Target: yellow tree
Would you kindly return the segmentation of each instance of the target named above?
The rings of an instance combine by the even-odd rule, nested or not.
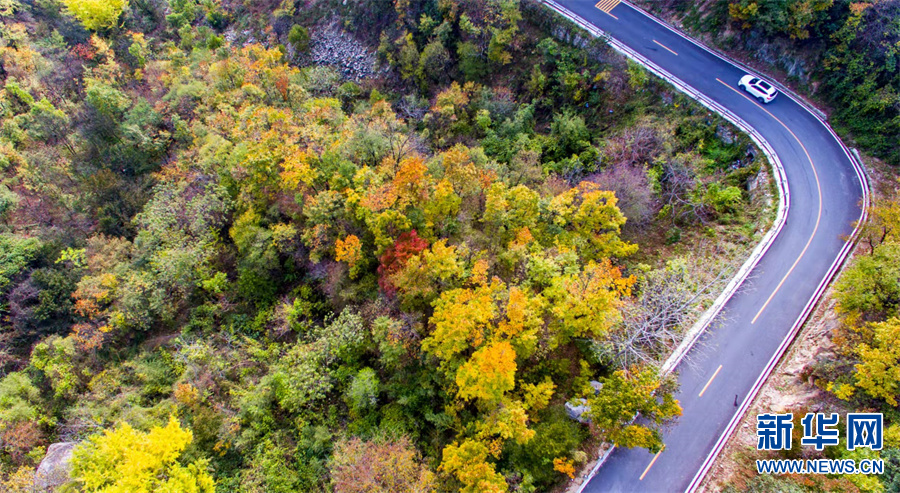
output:
[[[515,386],[516,354],[509,342],[505,341],[498,341],[485,346],[476,351],[469,360],[458,369],[456,376],[456,382],[459,388],[458,395],[465,400],[478,399],[485,401],[498,401]]]
[[[526,355],[534,351],[539,330],[543,323],[544,304],[540,297],[531,295],[526,289],[514,287],[507,291],[502,283],[495,279],[491,284],[482,283],[473,288],[448,290],[434,303],[435,312],[431,320],[434,330],[423,343],[423,349],[442,359],[444,371],[453,376],[458,389],[457,396],[464,402],[473,402],[479,413],[469,430],[475,435],[465,439],[462,445],[451,445],[445,449],[443,470],[452,473],[465,485],[462,491],[506,491],[505,480],[494,471],[494,465],[486,462],[487,454],[499,459],[505,441],[513,440],[520,444],[529,441],[536,433],[529,428],[529,412],[539,410],[547,405],[555,387],[549,380],[536,385],[525,383],[516,392],[517,348],[521,348]]]
[[[624,257],[637,251],[637,246],[623,241],[619,236],[621,226],[625,224],[626,219],[617,206],[617,199],[614,192],[601,190],[598,185],[590,182],[581,182],[578,186],[554,197],[550,205],[551,210],[556,214],[555,221],[557,225],[566,228],[567,232],[559,237],[560,242],[565,245],[576,247],[585,259],[589,260],[610,257]]]
[[[574,337],[583,337],[602,338],[613,324],[620,320],[621,316],[619,309],[622,304],[622,297],[630,295],[634,277],[623,277],[620,269],[613,266],[607,258],[600,262],[591,262],[580,272],[565,274],[553,278],[550,286],[544,293],[551,303],[551,312],[554,316],[553,329],[554,344],[562,344]]]
[[[505,319],[500,321],[498,325],[498,332],[511,340],[513,346],[519,355],[524,358],[531,356],[537,344],[539,332],[544,323],[543,317],[545,306],[544,300],[539,296],[532,296],[527,289],[514,286],[509,289],[508,299],[505,308]]]
[[[350,235],[343,239],[338,239],[335,244],[335,260],[339,262],[347,262],[350,269],[350,276],[355,278],[359,270],[360,264],[363,260],[363,256],[361,242],[357,236]]]
[[[530,409],[526,409],[526,404],[519,400],[505,399],[499,405],[495,406],[476,423],[477,438],[481,440],[492,440],[491,445],[499,449],[504,440],[513,440],[517,443],[524,444],[534,437],[535,431],[528,428],[529,417],[527,413]]]
[[[292,145],[286,148],[284,161],[281,163],[282,169],[280,176],[282,180],[282,185],[285,191],[294,192],[311,186],[317,177],[317,172],[314,167],[316,157],[309,151],[300,149],[298,146]]]
[[[495,278],[490,283],[482,282],[472,288],[461,288],[444,291],[433,304],[435,310],[430,320],[433,330],[430,336],[423,341],[423,349],[445,361],[449,361],[470,350],[478,350],[487,344],[495,344],[502,341],[508,344],[514,355],[519,350],[521,358],[530,356],[537,342],[539,332],[544,323],[546,305],[541,295],[534,295],[527,289],[514,286],[507,290],[505,284]],[[439,266],[438,262],[432,258],[428,264]],[[477,271],[478,261],[472,269]],[[458,272],[448,268],[448,272]]]
[[[427,223],[428,229],[433,230],[440,227],[444,222],[458,214],[461,202],[461,199],[454,189],[450,181],[445,178],[435,186],[430,198],[424,205],[424,211]]]
[[[425,339],[422,344],[423,349],[446,361],[473,347],[480,347],[485,341],[490,332],[494,320],[498,315],[495,298],[503,287],[501,283],[496,282],[489,285],[483,285],[473,289],[455,289],[444,292],[434,304],[435,311],[430,321],[434,328],[431,336]]]
[[[451,86],[436,95],[435,102],[426,118],[432,120],[437,142],[443,143],[457,132],[468,128],[469,120],[469,96],[475,88],[471,82],[461,86],[456,82],[452,82]]]
[[[874,197],[868,209],[869,216],[860,233],[860,241],[868,245],[870,255],[877,246],[889,240],[897,238],[900,233],[900,197],[895,194]],[[900,179],[897,184],[900,185]]]
[[[459,279],[464,275],[464,261],[459,257],[467,252],[464,248],[460,249],[451,245],[447,245],[445,238],[437,241],[429,248],[409,258],[404,267],[390,277],[391,283],[399,289],[404,307],[411,307],[423,304],[427,306],[443,291],[454,286]]]
[[[201,459],[184,466],[177,460],[193,438],[192,432],[182,428],[173,415],[165,427],[156,427],[145,433],[134,429],[126,423],[88,439],[73,451],[71,476],[80,484],[82,491],[93,493],[149,493],[153,492],[214,493],[216,485],[207,470],[207,462]]]
[[[538,193],[523,185],[516,186],[510,189],[503,182],[495,182],[487,191],[485,201],[485,208],[482,219],[490,228],[491,233],[497,235],[498,243],[504,244],[520,231],[527,229],[531,231],[538,231],[539,205],[540,197]]]
[[[418,155],[414,155],[401,160],[397,171],[392,180],[392,186],[397,199],[398,207],[405,207],[408,205],[416,205],[428,198],[428,179],[427,170],[423,158]]]
[[[88,29],[96,31],[112,27],[115,25],[119,17],[127,6],[127,0],[62,0],[68,12],[77,19]]]
[[[491,450],[485,443],[478,440],[466,439],[460,444],[456,443],[446,446],[443,452],[443,458],[441,469],[457,478],[463,485],[460,493],[501,493],[507,491],[507,484],[503,476],[496,471],[494,464],[486,462]]]
[[[898,406],[896,397],[900,389],[900,346],[897,342],[900,338],[900,318],[894,317],[884,322],[869,324],[874,337],[871,344],[863,343],[858,347],[857,352],[860,362],[856,367],[856,386],[872,396],[883,399],[892,406]]]

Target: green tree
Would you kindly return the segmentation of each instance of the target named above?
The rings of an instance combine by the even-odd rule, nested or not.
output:
[[[278,249],[273,237],[273,230],[264,226],[262,217],[253,210],[249,209],[235,220],[229,232],[241,256],[238,265],[238,288],[247,298],[255,301],[261,305],[265,305],[273,299],[278,286],[272,279],[273,272],[279,265]]]
[[[736,211],[743,201],[741,190],[734,186],[723,187],[717,183],[710,183],[707,187],[702,201],[718,213],[732,212]]]
[[[418,49],[410,33],[402,37],[395,42],[398,48],[398,63],[401,75],[404,79],[409,80],[418,73],[418,66],[420,57]]]
[[[884,474],[880,476],[884,485],[884,493],[900,493],[900,449],[892,447],[886,448],[882,451],[881,456],[884,460],[885,469]]]
[[[470,42],[462,42],[457,44],[457,56],[459,60],[459,68],[463,75],[467,81],[477,81],[483,76],[486,70],[485,61],[475,44]]]
[[[875,247],[872,254],[858,257],[845,272],[835,286],[838,311],[844,315],[846,324],[853,326],[869,321],[879,321],[897,315],[900,304],[900,242],[886,242]]]
[[[439,40],[435,40],[425,46],[420,55],[418,71],[417,73],[420,83],[424,86],[430,81],[439,83],[447,80],[447,68],[450,62],[450,53]]]
[[[353,410],[358,413],[374,407],[378,401],[379,386],[380,384],[375,371],[370,368],[362,368],[353,379],[347,392],[347,399],[348,403]]]
[[[25,421],[36,420],[41,414],[40,392],[24,372],[13,372],[0,379],[0,432],[12,424]]]
[[[609,377],[601,379],[603,386],[597,394],[588,398],[590,409],[589,416],[607,440],[625,448],[642,447],[654,453],[662,449],[663,445],[662,437],[659,427],[681,415],[682,409],[669,388],[653,367],[633,368],[629,371],[621,370],[615,372]],[[643,425],[632,421],[638,412],[649,424]]]
[[[299,25],[293,25],[288,35],[288,40],[291,44],[297,53],[306,53],[309,49],[310,37],[308,29]]]
[[[81,382],[76,367],[76,350],[73,336],[63,338],[53,335],[35,346],[31,358],[31,363],[36,369],[41,370],[49,382],[54,391],[55,396],[59,398],[70,398],[74,397]]]
[[[536,483],[546,487],[537,489],[543,491],[550,490],[549,486],[557,479],[558,473],[553,468],[553,459],[559,457],[571,457],[585,437],[585,431],[580,425],[569,418],[561,407],[557,406],[542,415],[540,420],[534,427],[535,434],[533,438],[524,444],[513,444],[512,449],[512,460],[533,478]]]
[[[552,156],[558,160],[567,158],[573,155],[578,155],[590,147],[590,135],[585,121],[581,116],[568,112],[562,112],[555,115],[550,127],[551,147]]]
[[[33,259],[41,245],[40,241],[36,238],[31,238],[5,233],[0,235],[0,293],[4,290],[9,283],[12,277],[16,275],[27,266],[29,262]]]
[[[312,404],[324,398],[333,386],[333,378],[329,370],[323,345],[319,343],[313,344],[296,344],[281,358],[273,373],[262,382],[259,386],[272,385],[280,405],[284,409],[292,413],[299,413],[305,410]]]

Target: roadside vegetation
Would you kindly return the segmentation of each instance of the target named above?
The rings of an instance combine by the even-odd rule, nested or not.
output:
[[[657,369],[719,285],[771,224],[772,197],[764,157],[729,125],[528,1],[318,3],[76,0],[0,1],[0,490],[30,491],[33,472],[51,442],[76,441],[70,491],[425,492],[547,491],[566,483],[604,440],[655,450],[662,446],[659,429],[680,415],[672,381]],[[345,39],[360,53],[344,65],[330,66],[324,39]],[[590,404],[590,426],[568,418],[563,404],[582,397]],[[653,420],[646,426],[629,422],[638,409]]]

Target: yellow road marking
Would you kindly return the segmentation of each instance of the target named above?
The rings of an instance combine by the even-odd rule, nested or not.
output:
[[[814,176],[816,182],[819,202],[817,217],[812,234],[804,247],[795,261],[755,316],[751,322],[753,325],[780,289],[805,254],[817,232],[821,219],[823,207],[822,194],[820,183],[816,168],[808,151],[793,131],[783,122],[751,98],[742,92],[717,78],[716,80],[737,93],[745,97],[756,105],[783,126],[794,138],[803,150],[810,163]]]
[[[614,18],[618,20],[618,18],[610,13],[620,2],[622,0],[600,0],[595,4],[595,8],[600,10]]]
[[[706,384],[700,392],[698,396],[698,397],[702,397],[705,392],[710,385],[719,373],[722,368],[722,365],[719,365],[719,366]]]
[[[650,469],[654,464],[660,455],[664,450],[666,446],[662,446],[664,447],[656,454],[643,472],[639,478],[639,480],[643,480],[646,475]]]
[[[665,49],[673,54],[677,56],[679,54],[678,53],[664,45],[658,41],[654,39],[653,42]]]

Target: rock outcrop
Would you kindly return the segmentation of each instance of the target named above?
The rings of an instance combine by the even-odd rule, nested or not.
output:
[[[72,453],[76,443],[73,442],[52,443],[49,447],[46,455],[39,465],[35,475],[35,491],[42,492],[52,492],[59,486],[66,483],[70,480],[70,474]]]

